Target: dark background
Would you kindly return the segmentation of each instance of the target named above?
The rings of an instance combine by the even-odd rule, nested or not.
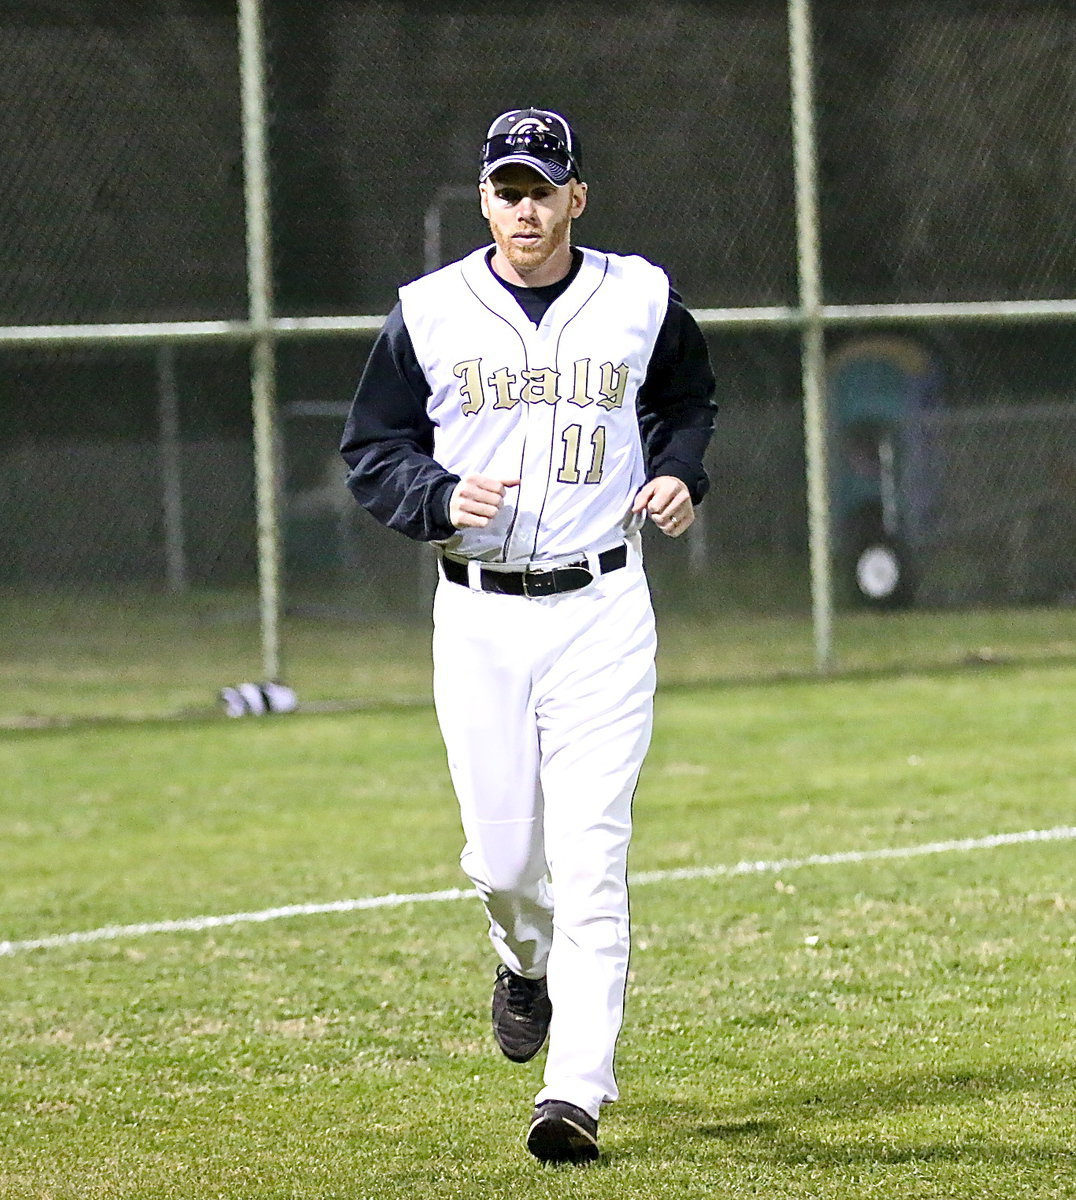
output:
[[[267,2],[276,306],[279,315],[386,313],[399,285],[424,271],[423,218],[441,189],[474,186],[478,149],[492,115],[531,103],[562,110],[581,131],[591,201],[575,240],[602,248],[641,253],[664,265],[692,308],[796,304],[797,281],[785,0],[502,4],[396,0]],[[0,324],[37,324],[239,318],[247,313],[236,11],[231,0],[6,0],[0,6],[0,162]],[[1076,286],[1076,6],[1069,0],[815,0],[814,13],[825,300],[832,303],[1073,298]],[[158,363],[154,349],[9,350],[0,348],[0,451],[22,457],[26,479],[40,479],[39,455],[51,455],[50,497],[77,490],[86,447],[115,443],[149,455],[157,432]],[[797,338],[782,333],[710,333],[727,430],[769,430],[768,500],[748,484],[728,501],[749,538],[759,523],[783,544],[804,545]],[[1029,326],[924,326],[911,334],[938,359],[948,405],[1071,403],[1075,341],[1071,321]],[[229,445],[221,460],[248,492],[249,387],[242,348],[182,349],[177,359],[181,437],[192,446]],[[280,346],[281,405],[346,404],[370,343],[362,337]],[[323,475],[339,422],[288,425],[287,486],[306,491]],[[476,202],[452,199],[443,203],[443,256],[453,258],[487,238]],[[37,521],[42,507],[9,481],[6,510]],[[726,476],[745,453],[733,439],[714,451]],[[234,539],[246,538],[252,515],[235,515]],[[830,334],[831,351],[853,334]]]

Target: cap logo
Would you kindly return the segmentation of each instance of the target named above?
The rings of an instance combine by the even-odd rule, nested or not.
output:
[[[539,132],[546,133],[551,132],[549,125],[539,118],[531,116],[523,119],[515,123],[511,128],[509,132],[509,136],[514,136],[521,133],[528,132]]]

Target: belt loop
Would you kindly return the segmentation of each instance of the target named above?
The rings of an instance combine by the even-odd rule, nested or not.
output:
[[[589,570],[593,577],[596,579],[601,576],[602,572],[600,561],[600,555],[592,551],[587,551],[584,556]]]
[[[476,559],[471,558],[467,562],[467,572],[468,586],[471,590],[478,591],[483,591],[482,587],[481,572],[482,568],[480,562]]]

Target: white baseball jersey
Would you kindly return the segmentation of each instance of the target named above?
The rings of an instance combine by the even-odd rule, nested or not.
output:
[[[669,299],[669,279],[661,269],[639,257],[613,255],[584,248],[579,272],[535,328],[511,294],[492,276],[484,248],[399,290],[403,314],[417,357],[432,389],[427,408],[434,425],[434,459],[454,474],[479,473],[501,479],[522,479],[520,486],[509,490],[503,507],[487,528],[462,530],[442,544],[452,555],[500,563],[547,562],[617,545],[639,525],[630,508],[647,475],[634,400],[644,380]]]

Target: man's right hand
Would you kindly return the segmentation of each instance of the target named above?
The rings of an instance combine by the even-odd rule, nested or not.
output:
[[[463,477],[453,490],[450,498],[449,515],[454,528],[483,528],[487,526],[502,506],[508,489],[519,485],[520,479],[498,479],[477,474],[470,474]]]

